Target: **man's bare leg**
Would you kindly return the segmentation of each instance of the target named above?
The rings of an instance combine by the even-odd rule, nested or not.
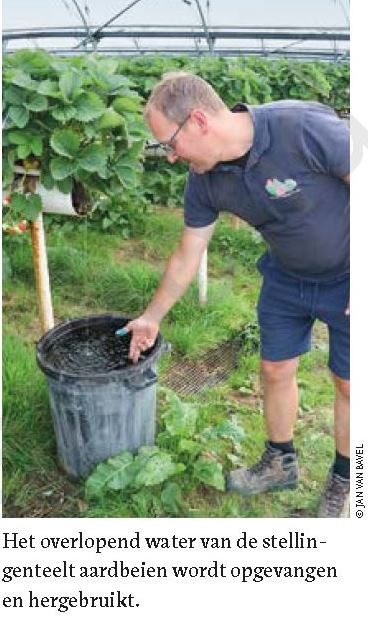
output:
[[[269,440],[273,444],[269,444],[258,463],[250,468],[242,468],[231,472],[227,479],[227,489],[246,495],[251,495],[274,489],[291,489],[297,486],[299,477],[297,456],[291,444],[298,406],[298,397],[296,375],[298,358],[278,362],[261,361],[261,375],[264,393],[264,406],[267,432]],[[275,447],[274,442],[279,443],[279,448]]]
[[[266,427],[268,438],[274,442],[286,442],[292,440],[298,408],[298,392],[296,375],[298,366],[298,358],[279,361],[261,361],[261,378],[263,386],[264,400],[264,408]]]

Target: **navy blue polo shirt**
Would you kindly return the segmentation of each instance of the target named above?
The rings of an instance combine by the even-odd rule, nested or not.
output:
[[[214,223],[222,210],[236,214],[258,230],[268,245],[271,258],[280,269],[300,278],[316,280],[331,280],[346,274],[349,270],[349,187],[342,178],[350,173],[350,146],[349,131],[346,122],[338,118],[333,109],[318,103],[286,100],[255,106],[243,106],[251,114],[254,124],[254,142],[242,166],[230,164],[225,162],[217,164],[213,169],[203,174],[190,171],[185,194],[185,224],[190,227],[202,227]]]

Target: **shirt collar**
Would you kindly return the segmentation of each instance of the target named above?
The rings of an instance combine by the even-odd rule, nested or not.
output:
[[[268,148],[270,144],[270,134],[268,124],[264,110],[261,106],[248,105],[248,110],[252,118],[254,126],[254,139],[250,151],[249,160],[248,158],[246,169],[249,169],[255,165],[263,154]]]
[[[249,112],[253,121],[254,129],[254,136],[253,143],[249,151],[249,156],[244,169],[248,170],[255,165],[263,153],[266,151],[270,144],[270,134],[266,117],[264,110],[261,105],[247,105],[244,103],[237,103],[231,109],[232,112]]]
[[[243,103],[238,103],[231,108],[231,112],[238,112],[247,111],[250,113],[254,126],[254,140],[249,152],[249,156],[246,162],[244,169],[247,170],[251,169],[258,161],[264,152],[268,149],[270,142],[270,135],[267,120],[263,108],[258,105],[247,105]],[[215,166],[214,170],[224,170],[232,167],[225,162],[221,162]]]

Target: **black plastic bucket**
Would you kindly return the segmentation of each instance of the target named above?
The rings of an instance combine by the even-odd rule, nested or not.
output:
[[[37,344],[37,362],[47,378],[53,420],[57,443],[59,460],[64,470],[71,476],[77,478],[87,476],[96,464],[125,450],[136,452],[141,446],[154,444],[155,434],[156,400],[156,366],[158,358],[169,347],[159,334],[152,348],[142,354],[137,364],[130,363],[127,356],[131,336],[117,337],[115,331],[125,325],[131,318],[108,314],[69,320],[60,324],[46,333]]]

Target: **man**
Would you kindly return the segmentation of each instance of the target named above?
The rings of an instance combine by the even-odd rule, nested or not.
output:
[[[329,474],[319,510],[318,517],[347,517],[349,493],[349,246],[349,133],[346,124],[329,108],[317,103],[297,101],[282,101],[256,106],[237,105],[230,111],[210,85],[197,76],[181,73],[166,74],[154,89],[146,105],[145,116],[152,132],[166,152],[170,164],[180,159],[189,162],[190,171],[185,197],[185,227],[177,248],[169,261],[161,283],[143,315],[126,325],[132,335],[130,357],[136,363],[140,353],[152,344],[158,332],[160,322],[192,281],[211,237],[220,211],[230,211],[246,221],[261,233],[269,248],[257,264],[264,280],[257,309],[261,336],[261,373],[264,395],[264,409],[268,441],[260,462],[248,469],[242,468],[229,473],[227,489],[247,495],[274,489],[295,488],[298,482],[298,464],[293,442],[293,431],[298,407],[297,376],[298,356],[309,350],[313,322],[318,318],[329,327],[329,366],[335,387],[335,425],[336,457]]]

